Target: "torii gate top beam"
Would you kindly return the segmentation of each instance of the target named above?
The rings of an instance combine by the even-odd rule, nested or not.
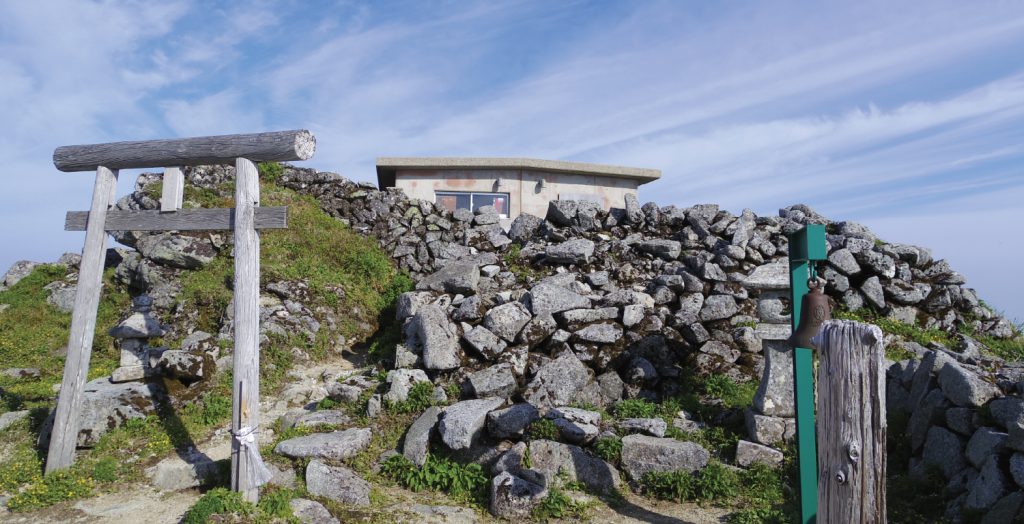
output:
[[[234,164],[237,158],[245,158],[253,162],[308,160],[315,151],[315,137],[306,129],[274,132],[140,141],[132,141],[97,144],[61,146],[54,151],[53,161],[56,168],[63,172],[93,171],[101,166],[112,170],[138,168],[159,168],[175,166]]]

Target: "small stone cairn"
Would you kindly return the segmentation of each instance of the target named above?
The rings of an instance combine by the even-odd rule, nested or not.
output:
[[[153,301],[148,295],[141,295],[133,298],[133,309],[131,314],[107,333],[116,339],[116,344],[120,351],[120,366],[114,370],[111,376],[111,382],[117,383],[133,381],[142,379],[152,374],[151,357],[157,357],[163,352],[165,348],[152,348],[148,343],[149,339],[160,337],[166,332],[160,322],[153,317],[151,312]]]

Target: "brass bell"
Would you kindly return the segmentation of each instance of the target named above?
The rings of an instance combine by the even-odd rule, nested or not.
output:
[[[817,334],[825,320],[831,319],[831,313],[828,296],[823,293],[825,279],[815,278],[808,281],[809,292],[803,296],[798,328],[786,342],[792,347],[799,347],[813,349],[818,349],[811,341]]]

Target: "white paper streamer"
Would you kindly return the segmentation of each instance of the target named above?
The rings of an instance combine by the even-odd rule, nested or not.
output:
[[[246,475],[246,486],[249,488],[255,488],[267,483],[272,478],[272,474],[265,464],[256,445],[255,433],[257,428],[245,426],[232,433],[243,449],[243,451],[248,457],[250,466],[247,470]]]

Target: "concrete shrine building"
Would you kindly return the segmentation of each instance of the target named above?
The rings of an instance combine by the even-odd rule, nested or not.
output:
[[[546,216],[549,200],[588,200],[596,203],[606,210],[614,207],[623,208],[626,194],[636,195],[638,186],[661,178],[660,170],[587,163],[520,158],[399,157],[379,157],[376,163],[379,188],[398,187],[409,197],[433,202],[452,211],[460,208],[473,210],[486,205],[493,205],[503,219],[512,219],[524,212],[540,217]]]

